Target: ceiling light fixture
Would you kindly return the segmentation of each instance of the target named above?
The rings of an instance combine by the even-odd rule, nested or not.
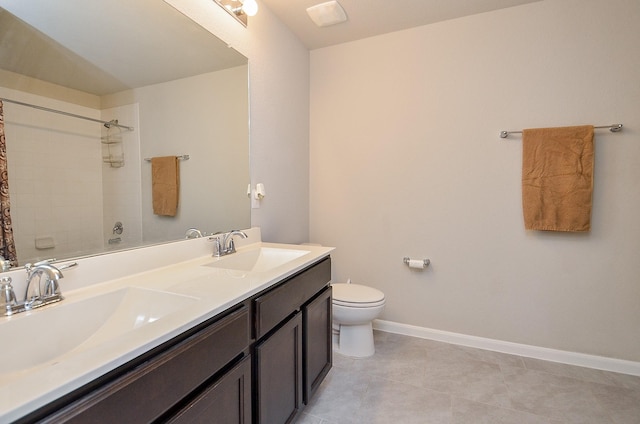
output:
[[[307,12],[312,21],[319,27],[325,27],[345,22],[347,18],[345,11],[338,2],[334,0],[335,1],[330,1],[313,6],[306,9]]]
[[[256,0],[214,0],[219,5],[235,18],[241,23],[245,26],[247,26],[247,17],[256,15],[258,10],[258,5]]]

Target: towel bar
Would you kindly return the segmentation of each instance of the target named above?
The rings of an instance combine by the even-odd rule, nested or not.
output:
[[[185,160],[185,161],[190,159],[190,155],[186,154],[187,155],[183,155],[175,156],[180,160]],[[151,162],[152,158],[144,158],[145,161],[150,162]]]
[[[598,126],[594,126],[595,129],[608,129],[612,132],[618,132],[622,130],[623,126],[623,124],[610,124],[612,125]],[[500,137],[503,138],[507,138],[509,134],[520,134],[523,132],[521,131],[504,131],[504,130],[500,132]]]

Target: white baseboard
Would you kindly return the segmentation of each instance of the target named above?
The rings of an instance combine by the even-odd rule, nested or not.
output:
[[[374,320],[373,325],[374,329],[386,332],[399,334],[438,341],[459,345],[517,355],[537,359],[614,372],[640,376],[640,362],[631,361],[540,347],[491,339],[455,333],[383,320]]]

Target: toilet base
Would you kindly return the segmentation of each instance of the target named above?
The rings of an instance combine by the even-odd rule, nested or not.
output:
[[[334,330],[333,336],[334,350],[343,355],[358,358],[363,358],[372,356],[375,352],[372,323],[369,322],[365,324],[353,325],[339,325],[339,330]]]

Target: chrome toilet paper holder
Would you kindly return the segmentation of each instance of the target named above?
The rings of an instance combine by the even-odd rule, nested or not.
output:
[[[409,265],[411,258],[409,257],[404,257],[403,259],[403,263],[407,265]],[[423,259],[423,266],[425,267],[429,266],[430,262],[430,259]]]

